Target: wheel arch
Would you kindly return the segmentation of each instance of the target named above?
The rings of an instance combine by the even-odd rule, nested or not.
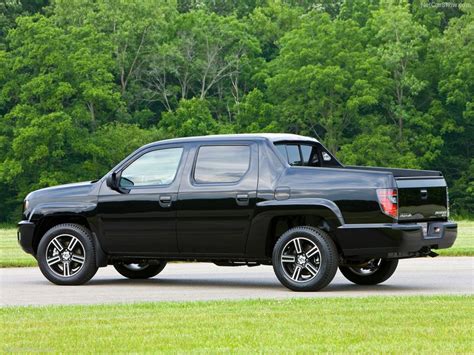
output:
[[[91,233],[93,241],[95,245],[96,255],[96,262],[97,266],[107,266],[107,256],[103,250],[96,235],[95,226],[90,222],[86,216],[78,213],[68,213],[54,213],[42,215],[35,221],[36,227],[33,236],[32,244],[34,253],[36,255],[40,241],[47,231],[56,225],[68,223],[77,224],[87,228]]]
[[[312,226],[323,230],[329,234],[340,252],[340,248],[335,237],[335,230],[345,223],[339,208],[334,202],[325,199],[313,198],[303,198],[301,199],[291,199],[282,201],[274,200],[257,203],[256,213],[252,221],[246,248],[247,255],[271,257],[274,244],[281,235],[288,230],[296,226]]]

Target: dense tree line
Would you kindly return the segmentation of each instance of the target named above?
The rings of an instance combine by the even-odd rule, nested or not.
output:
[[[474,3],[453,1],[449,7],[440,1],[328,0],[187,0],[178,2],[155,0],[124,1],[116,0],[4,0],[0,5],[0,220],[16,219],[21,201],[29,190],[57,184],[99,177],[131,151],[144,143],[169,137],[236,132],[293,132],[317,137],[346,164],[438,169],[444,172],[450,186],[451,206],[458,214],[472,214],[474,210],[474,63]]]

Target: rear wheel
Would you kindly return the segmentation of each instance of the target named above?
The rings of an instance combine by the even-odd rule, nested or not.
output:
[[[40,269],[44,276],[50,281],[59,285],[77,285],[82,284],[90,280],[97,271],[95,256],[95,246],[90,231],[86,228],[80,225],[67,223],[58,225],[47,231],[40,241],[37,252],[37,258]]]
[[[122,275],[128,278],[133,279],[145,279],[153,277],[160,273],[166,265],[166,261],[161,261],[157,264],[139,263],[140,264],[134,263],[120,263],[114,264],[114,268]]]
[[[305,226],[293,228],[284,233],[278,240],[274,248],[272,257],[274,270],[277,277],[283,285],[292,290],[297,291],[317,291],[327,286],[332,280],[337,272],[338,262],[338,254],[337,249],[332,239],[324,232],[316,228]]]
[[[361,285],[373,285],[381,283],[385,281],[391,277],[395,271],[398,265],[398,259],[372,259],[364,263],[356,265],[342,266],[339,268],[342,274],[351,282]]]

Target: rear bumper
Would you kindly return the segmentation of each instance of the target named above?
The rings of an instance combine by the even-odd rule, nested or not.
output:
[[[398,258],[424,255],[428,249],[442,249],[451,247],[455,242],[457,235],[457,224],[452,222],[429,222],[428,233],[424,236],[422,225],[418,224],[346,224],[338,228],[336,232],[336,239],[343,252],[344,256],[353,257],[357,256],[370,257],[386,257]]]
[[[33,239],[34,235],[35,225],[33,222],[25,221],[20,221],[18,224],[17,236],[18,242],[22,248],[25,252],[30,254],[35,255],[33,244]]]

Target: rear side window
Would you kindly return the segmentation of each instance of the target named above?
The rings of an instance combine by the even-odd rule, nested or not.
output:
[[[246,145],[216,145],[214,146],[203,146],[199,148],[198,155],[196,161],[194,173],[194,178],[195,182],[200,184],[213,183],[234,183],[238,181],[245,175],[249,168],[250,162],[250,147]]]
[[[302,165],[302,162],[298,145],[287,145],[286,148],[288,157],[288,161],[290,165],[294,166],[298,166]]]
[[[320,166],[319,161],[319,156],[316,148],[311,145],[299,144],[277,144],[276,146],[279,151],[288,163],[292,166]]]
[[[291,166],[330,167],[341,167],[340,163],[336,160],[322,147],[318,145],[310,144],[282,143],[276,144],[277,149],[284,158]]]

